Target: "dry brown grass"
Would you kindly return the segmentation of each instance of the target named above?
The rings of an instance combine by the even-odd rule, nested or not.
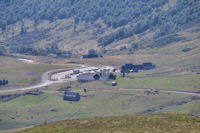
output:
[[[195,117],[178,114],[168,114],[160,115],[162,114],[158,115],[137,115],[133,116],[113,117],[107,117],[101,118],[103,117],[84,119],[80,119],[68,120],[49,124],[35,127],[21,132],[22,133],[53,133],[55,132],[70,133],[86,132],[97,133],[142,133],[140,132],[147,133],[196,133],[200,132],[200,119]]]

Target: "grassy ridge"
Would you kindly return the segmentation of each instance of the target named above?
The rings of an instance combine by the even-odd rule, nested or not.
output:
[[[182,133],[196,133],[200,132],[200,118],[189,116],[178,114],[166,114],[162,115],[137,115],[133,116],[111,117],[102,117],[86,119],[78,119],[63,121],[35,127],[24,131],[19,132],[22,133],[56,133],[54,132],[70,133],[89,132],[94,133],[94,132],[98,133],[107,132],[105,133],[112,132],[125,132],[144,133],[142,132],[149,133]]]

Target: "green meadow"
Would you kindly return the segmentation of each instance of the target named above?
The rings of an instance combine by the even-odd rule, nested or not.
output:
[[[40,82],[41,77],[43,73],[50,70],[62,68],[68,67],[70,66],[63,66],[48,64],[42,64],[38,63],[32,64],[24,63],[16,58],[13,58],[4,56],[0,56],[0,79],[8,79],[9,83],[8,85],[4,87],[0,87],[0,89],[11,89],[28,86],[33,85],[34,85]]]
[[[74,102],[64,101],[62,97],[64,94],[57,92],[55,88],[59,89],[58,88],[64,86],[59,84],[54,86],[47,89],[42,89],[43,93],[39,95],[27,95],[21,96],[13,100],[5,102],[0,103],[0,128],[1,130],[25,127],[27,126],[38,125],[55,121],[78,118],[86,118],[98,116],[118,116],[136,114],[162,113],[169,112],[177,112],[197,115],[200,114],[200,109],[197,105],[200,103],[200,99],[196,97],[177,94],[160,93],[156,95],[152,94],[148,95],[142,91],[126,90],[115,88],[88,88],[87,93],[83,92],[82,83],[80,86],[72,87],[72,91],[80,92],[81,96],[81,100],[78,102]],[[182,108],[186,111],[184,112],[179,108]]]

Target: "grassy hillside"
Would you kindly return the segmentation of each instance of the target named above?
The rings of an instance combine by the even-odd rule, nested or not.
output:
[[[174,33],[199,23],[200,8],[200,4],[198,0],[155,0],[148,0],[150,1],[142,0],[139,1],[121,0],[110,1],[106,0],[72,0],[68,1],[56,0],[58,1],[50,0],[36,1],[28,0],[2,0],[0,3],[0,30],[0,38],[1,54],[7,52],[3,48],[8,48],[7,53],[19,53],[37,55],[48,55],[53,54],[60,57],[64,57],[79,56],[84,53],[89,49],[93,48],[98,50],[99,54],[107,54],[105,53],[117,49],[122,49],[126,48],[136,50],[140,48],[145,48],[152,45],[157,39],[173,32]],[[177,40],[182,40],[185,38],[175,38],[171,37],[170,39]],[[162,44],[156,44],[153,46],[162,46]],[[152,41],[152,44],[147,42]]]
[[[75,119],[64,121],[54,123],[50,123],[45,125],[39,126],[19,132],[20,133],[53,133],[55,132],[70,133],[89,132],[94,133],[94,132],[98,133],[107,132],[105,133],[118,132],[125,133],[130,132],[139,133],[143,132],[148,133],[187,133],[196,133],[200,132],[200,119],[196,117],[189,116],[178,114],[166,114],[162,115],[138,115],[134,116],[112,117],[101,117],[86,119]]]

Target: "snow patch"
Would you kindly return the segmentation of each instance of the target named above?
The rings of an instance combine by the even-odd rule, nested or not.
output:
[[[34,61],[33,60],[25,59],[20,58],[20,59],[17,60],[24,62],[25,63],[33,63]]]

